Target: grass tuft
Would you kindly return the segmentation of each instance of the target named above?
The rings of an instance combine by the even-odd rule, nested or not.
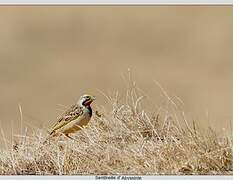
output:
[[[125,94],[120,96],[118,92],[111,95],[105,95],[108,104],[106,106],[96,106],[92,119],[86,128],[72,136],[78,141],[69,140],[64,137],[58,137],[51,139],[49,143],[43,145],[43,141],[48,135],[39,129],[31,135],[26,134],[18,137],[13,146],[9,149],[0,151],[0,175],[26,175],[30,174],[37,175],[84,175],[117,174],[140,175],[175,174],[233,174],[233,158],[232,137],[218,135],[211,128],[202,133],[195,121],[189,123],[182,111],[179,111],[175,103],[162,88],[161,88],[168,102],[165,107],[159,107],[154,112],[145,106],[147,99],[141,90],[136,87],[135,83],[131,83]]]

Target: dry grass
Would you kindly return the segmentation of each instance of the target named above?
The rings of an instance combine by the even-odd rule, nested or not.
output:
[[[182,111],[180,111],[176,104],[161,87],[167,103],[164,107],[160,107],[153,111],[148,107],[147,101],[148,97],[144,98],[144,93],[131,82],[126,91],[125,95],[119,96],[117,92],[110,96],[105,96],[108,102],[106,107],[100,106],[94,107],[98,112],[94,113],[93,117],[87,128],[79,132],[74,136],[78,142],[62,137],[52,139],[48,144],[43,145],[43,141],[47,134],[41,130],[36,131],[31,135],[24,135],[18,138],[12,149],[5,150],[0,153],[0,174],[5,175],[33,174],[40,175],[55,175],[72,174],[81,175],[112,174],[147,175],[166,174],[231,174],[233,171],[233,154],[232,137],[220,136],[210,129],[203,133],[197,126],[195,122],[188,123]]]

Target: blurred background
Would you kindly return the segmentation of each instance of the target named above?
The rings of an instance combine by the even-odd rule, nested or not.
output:
[[[162,95],[161,91],[153,81],[158,81],[169,94],[175,95],[182,99],[184,109],[192,119],[198,120],[202,125],[210,125],[219,130],[225,129],[230,130],[230,123],[233,118],[233,24],[233,7],[214,6],[126,6],[23,6],[0,6],[0,116],[1,127],[6,134],[18,133],[20,128],[20,116],[18,104],[22,106],[23,116],[23,126],[28,126],[41,128],[51,123],[61,113],[57,104],[70,105],[76,102],[80,95],[84,93],[96,94],[97,98],[96,104],[105,104],[104,98],[98,90],[108,93],[114,90],[122,90],[125,86],[122,76],[130,68],[139,87],[149,94],[152,101],[159,106]]]

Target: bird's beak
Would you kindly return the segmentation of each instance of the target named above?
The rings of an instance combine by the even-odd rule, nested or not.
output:
[[[93,101],[97,98],[95,96],[92,96],[92,101]]]

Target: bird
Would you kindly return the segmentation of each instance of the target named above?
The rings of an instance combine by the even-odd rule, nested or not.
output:
[[[63,114],[59,116],[57,122],[54,124],[49,132],[49,135],[44,142],[44,143],[48,142],[46,141],[51,138],[62,134],[69,138],[75,140],[69,134],[74,133],[80,130],[85,126],[87,125],[90,120],[92,116],[92,112],[91,103],[96,99],[95,96],[85,94],[80,97],[80,98],[77,103],[76,103],[66,110]]]

